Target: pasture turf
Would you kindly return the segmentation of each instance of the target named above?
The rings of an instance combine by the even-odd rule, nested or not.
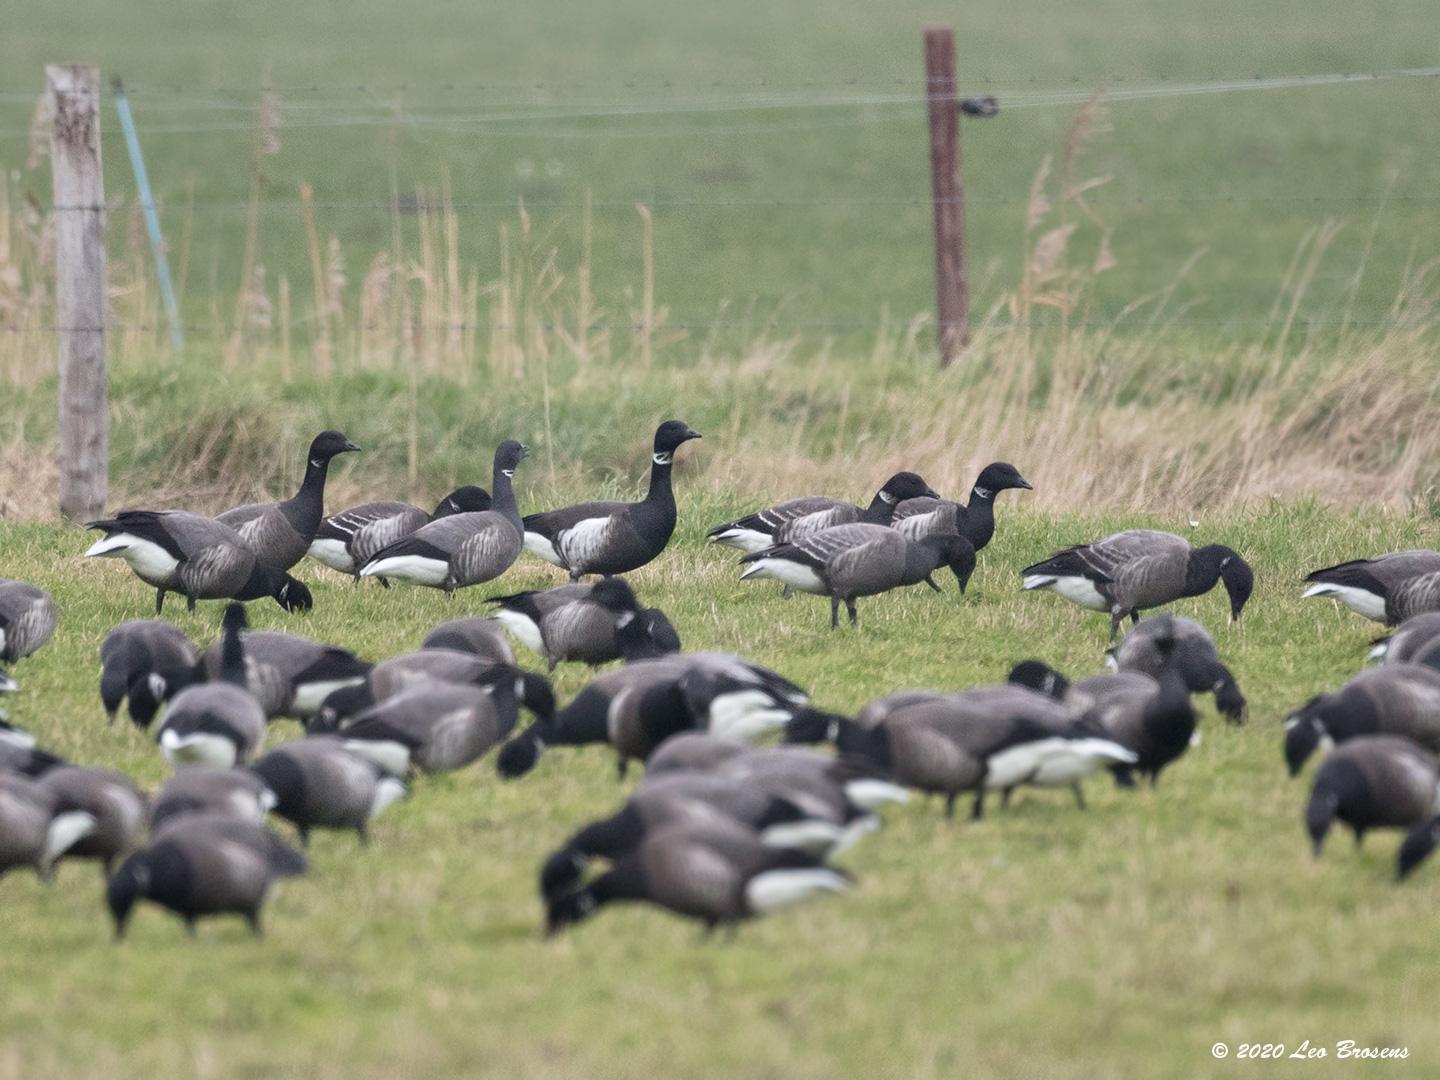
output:
[[[90,62],[126,79],[178,273],[193,347],[223,339],[241,282],[259,87],[271,84],[280,97],[279,153],[264,158],[256,253],[273,304],[280,274],[288,275],[299,318],[314,290],[297,193],[312,184],[321,244],[336,236],[345,287],[353,297],[376,255],[391,250],[390,192],[452,185],[462,257],[486,282],[499,275],[502,224],[517,244],[516,206],[525,201],[540,263],[553,244],[559,269],[573,282],[586,195],[593,199],[594,281],[601,324],[626,334],[640,303],[640,201],[655,209],[657,303],[697,342],[715,320],[729,338],[745,339],[767,329],[866,340],[880,319],[932,309],[933,272],[920,30],[929,22],[955,25],[961,93],[999,95],[1001,115],[963,128],[975,310],[986,313],[1019,280],[1028,252],[1022,240],[1030,184],[1048,155],[1058,165],[1076,106],[1052,95],[1218,84],[1274,77],[1374,72],[1433,65],[1430,0],[1391,0],[1361,27],[1353,4],[1093,0],[1059,9],[1044,0],[968,8],[929,2],[675,5],[646,0],[486,5],[366,0],[340,7],[269,0],[233,5],[173,0],[33,4],[0,38],[0,164],[21,171],[32,108],[47,63]],[[1440,79],[1118,100],[1068,179],[1112,178],[1087,196],[1099,221],[1112,228],[1115,260],[1084,319],[1108,323],[1136,298],[1174,281],[1187,258],[1206,251],[1177,296],[1188,322],[1254,339],[1262,335],[1298,244],[1324,220],[1345,224],[1296,314],[1328,325],[1342,316],[1351,275],[1366,268],[1352,318],[1385,321],[1407,265],[1424,263],[1440,143],[1430,135]],[[112,109],[105,107],[107,193],[133,202],[134,184]],[[1100,230],[1071,207],[1076,265],[1089,265]],[[114,250],[142,244],[140,225],[127,211],[111,223]],[[11,182],[45,205],[51,188],[45,165]],[[791,108],[796,98],[850,102]],[[413,219],[399,221],[413,249]]]
[[[535,877],[540,859],[585,820],[610,810],[625,795],[606,749],[552,750],[522,782],[500,783],[488,758],[462,773],[415,782],[411,798],[380,818],[368,851],[348,835],[318,834],[309,877],[288,884],[268,908],[268,937],[256,943],[237,920],[206,923],[195,941],[158,908],[140,911],[124,944],[113,944],[94,865],[65,864],[49,888],[20,873],[0,881],[0,1076],[412,1077],[478,1075],[1134,1077],[1231,1075],[1263,1064],[1212,1059],[1215,1041],[1409,1046],[1409,1062],[1374,1064],[1374,1075],[1432,1075],[1440,1050],[1434,927],[1440,865],[1394,884],[1394,835],[1374,835],[1358,853],[1342,834],[1314,861],[1299,820],[1307,783],[1285,778],[1279,736],[1287,710],[1360,668],[1375,627],[1322,601],[1299,601],[1300,573],[1347,557],[1428,543],[1430,525],[1418,518],[1278,505],[1189,528],[1180,520],[1144,522],[1231,544],[1254,563],[1258,586],[1242,622],[1226,627],[1222,592],[1175,606],[1211,626],[1252,705],[1248,726],[1232,729],[1202,704],[1202,741],[1151,790],[1116,791],[1106,777],[1090,782],[1087,813],[1064,792],[1022,792],[1009,811],[950,823],[924,798],[885,813],[885,827],[845,857],[856,890],[742,928],[736,943],[702,942],[697,927],[648,908],[613,909],[555,940],[543,940]],[[783,601],[773,583],[738,583],[732,557],[702,544],[704,528],[746,507],[747,500],[709,495],[682,500],[682,523],[669,552],[633,579],[643,599],[668,611],[688,647],[737,651],[798,680],[822,707],[847,710],[897,687],[957,688],[1002,679],[1012,662],[1037,655],[1078,676],[1099,668],[1107,622],[1049,595],[1018,594],[1018,568],[1052,550],[1137,521],[1026,512],[1022,497],[1004,497],[998,534],[964,599],[917,590],[861,602],[859,629],[827,630],[828,605],[812,596]],[[151,593],[116,562],[79,560],[89,539],[80,529],[0,523],[0,573],[50,588],[63,613],[53,642],[12,669],[23,687],[4,706],[47,745],[76,761],[120,768],[150,788],[167,772],[150,739],[121,722],[107,728],[97,697],[97,644],[113,624],[151,613]],[[310,564],[301,568],[317,596],[312,614],[290,618],[268,601],[249,605],[254,625],[298,631],[377,658],[413,648],[434,621],[483,609],[486,594],[557,582],[558,573],[527,557],[497,584],[463,591],[452,604],[432,591],[356,587]],[[188,615],[179,604],[166,614],[202,642],[217,635],[219,605]],[[1264,1062],[1266,1075],[1333,1075],[1329,1063]],[[587,672],[566,667],[557,678],[562,701],[584,684]],[[271,739],[297,738],[298,727],[278,722]]]

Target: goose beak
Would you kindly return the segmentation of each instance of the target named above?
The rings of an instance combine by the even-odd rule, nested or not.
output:
[[[687,441],[691,439],[699,439],[703,437],[700,433],[688,428],[685,437]]]
[[[344,448],[344,452],[357,452],[361,451],[361,447],[347,439]]]
[[[943,497],[937,492],[927,486],[924,491],[924,497],[940,500]]]
[[[1032,485],[1022,477],[1018,481],[1016,488],[1024,490],[1033,490]]]

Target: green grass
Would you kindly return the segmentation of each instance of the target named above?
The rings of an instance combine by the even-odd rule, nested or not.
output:
[[[411,799],[381,818],[369,851],[342,834],[316,837],[310,878],[292,883],[269,907],[269,938],[255,944],[238,923],[207,923],[194,943],[158,909],[140,912],[125,945],[113,945],[93,865],[65,866],[49,889],[20,874],[0,881],[0,1061],[4,1075],[247,1076],[623,1075],[1121,1077],[1229,1075],[1249,1065],[1216,1065],[1212,1042],[1406,1044],[1411,1061],[1373,1074],[1428,1075],[1440,1053],[1431,931],[1440,871],[1430,866],[1403,887],[1392,883],[1395,837],[1376,835],[1359,854],[1339,835],[1319,863],[1311,859],[1299,819],[1306,784],[1285,779],[1278,738],[1286,710],[1358,669],[1375,628],[1322,602],[1298,600],[1300,572],[1347,556],[1434,542],[1426,520],[1278,505],[1195,529],[1197,539],[1227,541],[1254,561],[1259,586],[1242,622],[1226,628],[1221,593],[1175,606],[1212,626],[1253,707],[1247,728],[1228,728],[1204,705],[1201,744],[1173,767],[1157,790],[1126,794],[1096,780],[1086,814],[1063,792],[1024,792],[1009,812],[949,823],[924,799],[886,815],[886,826],[845,859],[860,881],[854,893],[744,927],[736,944],[699,943],[697,928],[650,909],[612,910],[556,941],[542,941],[534,877],[541,858],[574,828],[622,799],[609,752],[553,750],[526,780],[501,785],[487,760],[460,774],[417,782]],[[1015,570],[1056,547],[1137,521],[1033,514],[1007,495],[998,533],[965,600],[918,590],[862,602],[859,630],[827,631],[827,604],[809,596],[783,602],[771,584],[737,583],[731,558],[701,544],[704,528],[744,505],[733,496],[682,494],[682,524],[669,553],[634,578],[643,598],[669,611],[689,647],[738,650],[799,680],[822,706],[845,710],[899,686],[959,687],[1001,679],[1012,662],[1036,654],[1077,675],[1099,667],[1106,622],[1049,596],[1018,595]],[[127,727],[106,728],[96,695],[96,645],[114,622],[149,613],[150,593],[117,564],[79,561],[88,538],[74,528],[0,525],[0,572],[52,589],[63,615],[54,641],[13,670],[24,686],[5,706],[61,754],[122,769],[151,786],[166,772],[152,743]],[[482,609],[483,586],[447,602],[430,591],[359,589],[310,567],[317,605],[309,617],[289,618],[268,602],[250,605],[255,624],[292,629],[378,657],[411,648],[436,620]],[[501,583],[507,590],[555,581],[554,571],[526,558]],[[171,616],[202,641],[216,635],[219,607]],[[1332,1075],[1335,1065],[1268,1064],[1266,1075]],[[585,683],[584,672],[564,669],[557,683],[563,701]],[[282,721],[273,738],[298,734]]]
[[[976,311],[985,311],[1018,279],[1025,194],[1043,158],[1060,150],[1073,107],[1021,107],[1036,92],[1286,75],[1378,71],[1433,64],[1426,0],[1393,0],[1361,29],[1351,3],[1280,3],[1095,0],[1059,11],[1041,0],[965,9],[908,0],[899,4],[743,3],[679,9],[650,0],[489,5],[363,1],[345,9],[262,0],[239,7],[163,0],[38,4],[1,39],[0,162],[14,169],[25,159],[25,131],[43,63],[81,59],[127,77],[174,251],[191,195],[196,204],[185,304],[197,346],[205,343],[214,305],[228,315],[239,283],[254,106],[267,76],[284,102],[281,153],[267,160],[259,252],[273,294],[277,273],[287,273],[299,306],[312,294],[296,191],[303,181],[315,185],[322,237],[339,236],[352,291],[390,235],[385,209],[393,173],[402,192],[449,174],[461,211],[461,249],[487,280],[498,273],[497,229],[523,197],[566,268],[576,265],[584,194],[595,198],[595,277],[605,324],[629,326],[640,275],[638,200],[655,204],[658,300],[697,339],[714,320],[776,325],[849,340],[888,311],[903,316],[932,307],[928,163],[921,105],[514,120],[456,131],[420,125],[306,126],[319,116],[378,114],[397,96],[412,116],[633,107],[668,109],[689,100],[779,94],[915,94],[920,86],[920,26],[931,21],[956,24],[962,89],[1001,95],[999,119],[966,124],[964,138]],[[1199,329],[1257,336],[1300,238],[1326,218],[1347,222],[1299,315],[1324,322],[1336,319],[1343,288],[1374,238],[1354,317],[1384,320],[1407,261],[1434,254],[1426,241],[1440,142],[1429,136],[1439,82],[1429,79],[1117,103],[1076,177],[1113,176],[1094,196],[1099,214],[1114,227],[1118,267],[1103,277],[1090,318],[1105,322],[1136,297],[1173,280],[1186,257],[1208,251],[1180,294]],[[113,113],[105,113],[107,190],[123,197],[134,189]],[[142,234],[117,215],[111,235],[117,249]],[[44,168],[19,183],[48,200]],[[172,130],[218,123],[234,131]]]

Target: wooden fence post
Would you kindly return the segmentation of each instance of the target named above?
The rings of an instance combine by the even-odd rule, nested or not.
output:
[[[59,344],[59,509],[65,517],[82,520],[102,516],[108,493],[108,422],[106,380],[105,214],[100,141],[100,72],[96,67],[47,65],[46,76],[53,121],[51,145],[55,231],[57,324]]]
[[[964,239],[964,198],[960,156],[953,31],[947,27],[932,27],[924,29],[924,51],[932,181],[938,324],[941,365],[947,367],[970,340],[970,325]]]

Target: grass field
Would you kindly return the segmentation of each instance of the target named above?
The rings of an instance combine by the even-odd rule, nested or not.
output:
[[[1286,780],[1278,741],[1285,710],[1360,667],[1373,627],[1322,602],[1298,600],[1300,571],[1359,553],[1434,543],[1429,519],[1280,506],[1205,522],[1195,537],[1229,542],[1253,561],[1259,586],[1243,620],[1226,628],[1221,594],[1176,606],[1212,626],[1253,707],[1247,728],[1228,728],[1204,705],[1201,742],[1152,791],[1116,792],[1106,780],[1090,784],[1091,810],[1077,813],[1065,792],[1028,792],[981,823],[947,822],[923,800],[886,815],[886,826],[845,859],[860,881],[853,894],[746,927],[733,945],[699,944],[696,928],[649,909],[614,910],[558,940],[542,941],[535,875],[541,857],[576,826],[622,798],[608,751],[552,752],[526,780],[502,785],[487,760],[462,773],[416,783],[411,799],[382,817],[368,852],[348,836],[321,834],[312,847],[313,871],[272,903],[267,941],[255,945],[239,924],[208,924],[195,943],[156,909],[141,912],[125,945],[113,945],[93,866],[65,866],[50,889],[23,875],[2,882],[0,1075],[423,1077],[443,1074],[847,1076],[1221,1076],[1263,1066],[1213,1061],[1212,1042],[1408,1045],[1410,1062],[1376,1065],[1373,1075],[1428,1075],[1440,1051],[1430,927],[1440,883],[1431,867],[1400,888],[1392,882],[1395,838],[1376,835],[1358,855],[1340,835],[1315,863],[1299,823],[1305,783]],[[860,629],[828,632],[826,604],[806,596],[785,603],[769,585],[738,584],[731,558],[702,546],[703,529],[738,507],[734,495],[682,493],[682,524],[669,552],[634,579],[644,599],[669,611],[689,647],[737,650],[798,679],[822,706],[847,710],[898,686],[960,687],[1002,678],[1012,661],[1036,654],[1075,674],[1098,668],[1106,623],[1050,596],[1018,595],[1016,569],[1057,546],[1138,522],[1134,516],[1040,515],[1007,495],[997,535],[966,598],[914,591],[862,603]],[[96,695],[96,645],[111,624],[149,611],[150,594],[118,565],[80,562],[87,536],[76,528],[0,526],[5,572],[51,588],[64,614],[54,642],[14,670],[24,689],[5,703],[13,716],[66,756],[121,768],[151,786],[166,772],[152,743],[126,727],[106,728]],[[291,619],[266,602],[250,605],[255,624],[292,629],[378,657],[413,647],[432,622],[482,608],[483,586],[448,603],[432,592],[356,588],[312,567],[316,610]],[[554,581],[554,572],[527,557],[502,582],[506,589]],[[202,641],[217,633],[218,607],[172,617]],[[1269,1075],[1331,1075],[1336,1065],[1283,1062],[1264,1065]],[[561,671],[562,701],[585,682],[583,671]],[[1147,524],[1187,530],[1182,519],[1151,518]],[[282,721],[273,738],[298,734]]]
[[[1426,0],[1394,0],[1361,30],[1353,5],[1222,2],[1201,9],[1176,1],[1095,0],[1060,11],[1034,0],[979,11],[910,0],[897,4],[745,3],[678,11],[650,0],[628,0],[597,10],[570,0],[530,5],[394,4],[365,0],[338,17],[331,8],[263,0],[240,8],[164,0],[36,6],[0,40],[0,164],[19,171],[43,63],[81,59],[128,78],[198,351],[223,340],[241,285],[259,86],[268,80],[280,98],[279,154],[264,158],[255,252],[270,310],[279,305],[278,277],[288,277],[298,330],[307,330],[314,285],[297,193],[313,184],[319,243],[340,245],[323,272],[354,297],[375,256],[391,249],[390,192],[452,183],[461,263],[486,283],[501,277],[500,226],[516,241],[515,205],[525,199],[535,232],[572,285],[581,256],[585,196],[593,197],[593,273],[599,326],[628,328],[639,303],[641,229],[635,203],[654,207],[657,301],[693,345],[716,323],[733,339],[770,327],[848,342],[865,339],[885,313],[903,320],[933,305],[924,109],[916,102],[791,107],[795,98],[871,98],[920,92],[920,25],[955,23],[963,89],[1000,95],[1001,118],[964,129],[976,311],[986,313],[1020,277],[1029,187],[1046,156],[1060,156],[1075,109],[1040,95],[1300,75],[1383,71],[1432,64]],[[1116,103],[1069,180],[1112,179],[1088,195],[1096,220],[1073,214],[1087,261],[1108,227],[1115,259],[1083,317],[1108,326],[1136,297],[1176,280],[1187,258],[1205,252],[1181,288],[1186,317],[1201,334],[1258,337],[1296,248],[1324,221],[1342,225],[1299,314],[1323,326],[1336,321],[1352,273],[1366,266],[1354,317],[1383,321],[1407,263],[1424,258],[1440,144],[1428,135],[1440,80],[1434,78],[1220,95],[1198,94]],[[105,113],[107,190],[124,200],[134,188],[112,111]],[[138,220],[126,211],[113,217],[114,249],[143,243]],[[45,165],[11,183],[48,202]],[[403,214],[398,227],[413,240],[415,223]]]

